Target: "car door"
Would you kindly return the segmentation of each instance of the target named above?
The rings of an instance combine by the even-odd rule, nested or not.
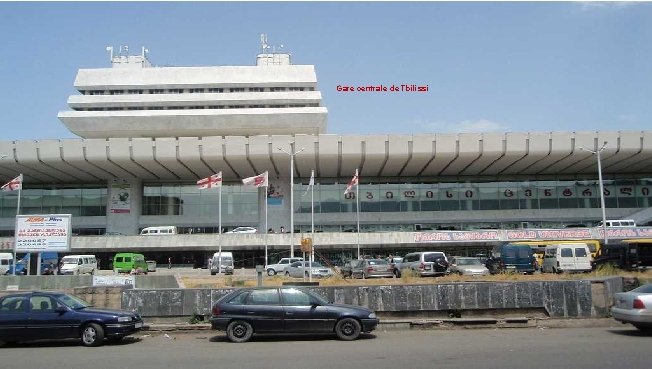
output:
[[[263,289],[255,289],[250,292],[243,307],[243,314],[251,323],[255,332],[271,332],[282,331],[284,327],[283,318],[284,320],[284,309],[281,303],[278,288],[265,288]]]
[[[25,296],[6,296],[0,300],[0,341],[5,341],[12,342],[31,339],[26,328],[28,312],[29,299]]]
[[[73,317],[74,313],[65,308],[66,312],[56,311],[57,307],[62,306],[58,301],[50,296],[44,295],[32,295],[30,298],[30,309],[27,324],[27,328],[35,339],[46,339],[67,338],[78,337],[77,331],[78,325]]]
[[[282,288],[281,291],[284,307],[284,317],[285,331],[306,333],[311,332],[332,332],[337,317],[327,306],[320,303],[309,294],[297,288]]]

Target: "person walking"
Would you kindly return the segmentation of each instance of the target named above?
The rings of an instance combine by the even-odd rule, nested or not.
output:
[[[168,269],[171,269],[172,262],[172,258],[170,256],[168,259]]]

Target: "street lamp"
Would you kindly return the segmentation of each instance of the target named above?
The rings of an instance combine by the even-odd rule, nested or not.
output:
[[[592,154],[596,155],[597,159],[598,169],[598,176],[600,196],[602,216],[602,224],[604,240],[604,244],[608,244],[608,239],[606,225],[606,210],[605,205],[603,184],[601,163],[601,159],[600,154],[605,148],[607,144],[607,141],[604,141],[602,147],[596,151],[591,150],[580,147],[578,149],[589,152]]]
[[[294,257],[294,246],[293,242],[294,226],[294,212],[293,189],[294,165],[294,156],[301,152],[306,148],[302,148],[297,151],[293,152],[289,152],[278,146],[278,150],[282,151],[290,156],[290,235],[290,239],[291,253],[290,257]]]

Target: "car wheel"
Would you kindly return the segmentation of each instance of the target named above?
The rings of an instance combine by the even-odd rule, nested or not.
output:
[[[104,337],[104,329],[99,325],[95,323],[89,323],[83,327],[81,335],[81,339],[84,346],[89,346],[89,347],[102,345]]]
[[[352,318],[344,318],[337,323],[335,327],[335,331],[339,339],[343,340],[348,341],[354,340],[358,338],[361,332],[361,327],[360,323],[356,320]]]
[[[273,276],[277,274],[275,270],[270,268],[270,269],[267,270],[267,275],[269,276]]]
[[[240,343],[248,341],[252,337],[253,333],[253,329],[250,323],[242,320],[235,320],[230,323],[227,327],[226,333],[229,340],[236,343]]]

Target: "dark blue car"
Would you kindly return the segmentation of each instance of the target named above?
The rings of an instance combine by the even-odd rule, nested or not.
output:
[[[211,324],[213,329],[226,331],[227,337],[233,342],[246,342],[256,333],[334,333],[342,340],[356,340],[360,334],[373,331],[379,322],[375,312],[365,307],[342,304],[331,304],[320,296],[309,291],[292,287],[264,287],[262,288],[245,288],[237,290],[219,299],[212,308]]]
[[[7,343],[45,339],[79,338],[84,346],[99,346],[103,344],[105,338],[111,341],[117,341],[142,329],[143,322],[139,314],[126,311],[95,309],[90,307],[86,302],[68,294],[57,292],[28,292],[11,294],[0,297],[0,341]]]

